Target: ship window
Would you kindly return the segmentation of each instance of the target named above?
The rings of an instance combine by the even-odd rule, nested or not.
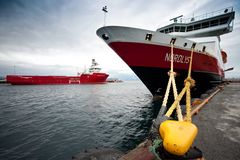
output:
[[[201,25],[200,24],[196,24],[195,26],[194,24],[194,30],[196,30],[200,29]]]
[[[181,32],[185,32],[186,27],[181,26],[180,31]]]
[[[151,41],[152,37],[152,34],[151,33],[147,33],[145,39],[146,40]]]
[[[187,31],[192,31],[193,30],[193,26],[187,26]]]
[[[176,42],[176,38],[172,38],[170,42],[170,44],[174,44]]]
[[[222,18],[220,20],[220,24],[226,24],[227,23],[229,18],[227,17]]]
[[[169,29],[169,33],[173,32],[173,27],[172,27],[170,28]]]
[[[206,48],[206,46],[203,46],[202,52],[205,52]]]
[[[186,47],[187,45],[187,43],[183,43],[185,44],[182,46]]]
[[[191,48],[193,48],[194,49],[196,45],[196,43],[193,43]]]
[[[217,26],[218,24],[218,20],[213,20],[210,22],[210,26]]]
[[[168,29],[165,29],[165,33],[168,33]]]
[[[202,23],[202,28],[208,28],[209,26],[209,22],[206,22]]]
[[[180,26],[175,26],[175,32],[179,32],[180,30]]]
[[[161,33],[164,33],[164,30],[160,30]]]

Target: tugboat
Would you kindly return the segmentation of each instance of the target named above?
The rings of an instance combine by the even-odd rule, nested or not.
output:
[[[101,68],[99,68],[97,63],[96,63],[95,59],[92,59],[92,64],[88,71],[81,74],[78,74],[78,76],[43,76],[23,75],[7,75],[6,78],[7,83],[9,83],[13,85],[42,85],[49,84],[47,85],[62,84],[90,84],[101,83],[105,83],[107,78],[109,75],[105,73],[100,72],[101,70]]]
[[[223,82],[224,76],[224,70],[223,65],[226,61],[227,56],[225,52],[220,49],[220,35],[226,34],[233,31],[233,22],[235,14],[232,7],[229,7],[213,12],[187,19],[182,19],[182,15],[172,19],[174,23],[160,28],[155,31],[119,26],[105,26],[97,30],[97,35],[107,43],[134,72],[146,86],[153,95],[163,95],[165,92],[168,80],[168,72],[170,69],[170,64],[171,42],[174,42],[174,71],[177,72],[176,83],[181,85],[177,86],[182,89],[183,82],[187,75],[190,59],[191,49],[194,45],[192,69],[192,78],[196,80],[196,90],[200,90],[204,88],[207,88],[214,84]]]

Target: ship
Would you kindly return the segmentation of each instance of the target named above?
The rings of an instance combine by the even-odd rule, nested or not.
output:
[[[195,90],[200,92],[204,89],[220,83],[224,80],[225,75],[224,64],[227,60],[227,55],[225,51],[221,50],[220,45],[220,35],[226,34],[233,31],[233,23],[235,12],[231,6],[223,9],[202,15],[184,19],[180,16],[173,18],[173,22],[166,26],[159,28],[155,31],[124,26],[103,26],[97,30],[97,35],[110,47],[117,53],[122,60],[126,63],[145,85],[153,95],[163,95],[165,92],[167,84],[169,78],[168,73],[170,69],[171,54],[171,43],[174,43],[173,53],[174,55],[174,70],[176,73],[176,82],[179,88],[183,87],[184,80],[187,76],[190,60],[191,50],[194,46],[192,69],[192,77],[196,82]]]
[[[98,63],[94,60],[96,59],[92,59],[92,63],[88,70],[86,70],[82,73],[78,73],[78,75],[76,76],[47,76],[27,75],[7,75],[6,78],[7,83],[9,83],[13,85],[44,85],[71,84],[88,84],[105,83],[107,78],[109,75],[106,73],[101,72],[101,68],[99,66],[98,68]]]

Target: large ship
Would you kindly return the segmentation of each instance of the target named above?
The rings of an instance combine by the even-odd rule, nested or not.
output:
[[[109,75],[105,73],[100,72],[101,70],[101,68],[99,68],[97,63],[96,63],[95,59],[92,59],[92,64],[88,70],[89,71],[84,71],[83,73],[79,74],[76,76],[45,76],[25,75],[7,75],[6,78],[7,83],[9,83],[13,85],[31,85],[58,84],[88,84],[101,83],[105,83],[107,78]]]
[[[182,87],[184,79],[186,78],[190,59],[191,49],[194,45],[192,72],[192,78],[196,80],[196,90],[200,90],[208,87],[213,84],[220,83],[224,80],[224,63],[226,63],[226,53],[220,49],[220,35],[228,33],[233,30],[233,22],[235,13],[232,7],[228,7],[221,10],[198,16],[187,19],[182,19],[182,15],[172,19],[174,22],[171,24],[153,31],[143,29],[119,26],[105,26],[97,30],[97,35],[107,43],[121,58],[133,71],[140,79],[150,91],[153,95],[157,94],[164,95],[168,80],[168,71],[170,70],[171,52],[171,42],[174,42],[174,71],[177,73],[176,80],[178,87]]]

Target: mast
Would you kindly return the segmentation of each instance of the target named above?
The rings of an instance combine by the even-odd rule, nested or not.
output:
[[[104,13],[104,25],[103,26],[107,25],[106,24],[106,15],[108,11],[107,10],[107,6],[104,6],[102,9],[102,10]]]
[[[16,73],[16,66],[14,65],[13,67],[14,71],[14,76]]]
[[[94,60],[96,59],[92,59],[92,63],[89,69],[89,73],[100,72],[101,68],[97,67],[98,65],[98,63]]]

